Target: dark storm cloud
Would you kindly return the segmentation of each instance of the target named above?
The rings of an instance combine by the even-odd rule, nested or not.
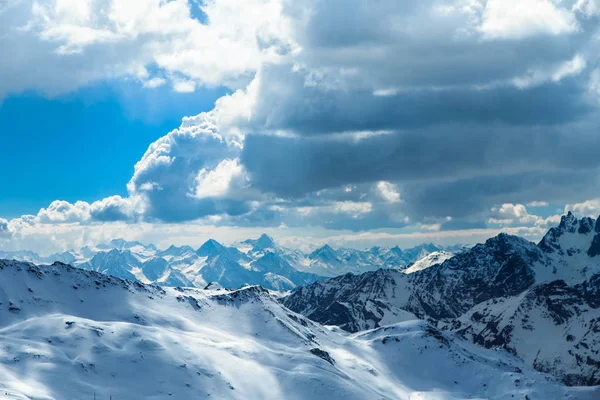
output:
[[[253,184],[263,190],[286,196],[296,196],[313,191],[345,184],[384,180],[404,183],[413,181],[467,178],[494,173],[500,176],[530,171],[541,171],[560,168],[591,169],[600,164],[595,149],[600,147],[600,136],[591,131],[571,131],[579,126],[558,128],[548,127],[525,128],[502,125],[450,125],[444,126],[379,135],[357,140],[337,137],[311,139],[256,135],[248,135],[241,159],[250,173]]]
[[[407,89],[390,96],[374,96],[372,91],[326,90],[320,87],[304,86],[304,76],[298,72],[293,73],[278,67],[266,72],[253,120],[258,129],[279,130],[290,130],[302,135],[312,135],[353,131],[412,129],[441,124],[464,123],[492,123],[501,122],[512,125],[526,126],[535,125],[553,125],[575,120],[590,111],[591,106],[582,96],[586,89],[584,82],[579,79],[566,79],[559,84],[553,82],[526,89],[522,89],[509,85],[481,89],[471,88],[452,88],[440,90],[428,89]],[[278,88],[287,86],[282,90]]]
[[[527,203],[540,196],[550,202],[559,203],[577,201],[581,198],[595,198],[598,194],[599,172],[597,168],[593,169],[547,171],[543,170],[504,175],[491,173],[483,176],[447,182],[415,182],[404,185],[406,212],[416,218],[431,217],[442,218],[448,216],[459,218],[466,218],[470,217],[483,218],[493,205],[505,203]]]

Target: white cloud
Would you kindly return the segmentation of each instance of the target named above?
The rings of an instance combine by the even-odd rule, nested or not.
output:
[[[571,211],[579,215],[585,216],[589,216],[598,217],[600,214],[600,199],[594,199],[588,200],[580,203],[570,204],[565,205],[564,213]]]
[[[373,91],[373,95],[376,96],[380,96],[384,97],[389,96],[393,96],[397,94],[398,93],[398,89],[394,88],[386,88],[384,89],[377,89]]]
[[[89,212],[90,206],[87,202],[79,201],[74,204],[64,201],[57,200],[53,202],[46,208],[42,208],[38,213],[36,217],[37,222],[44,224],[58,224],[63,223],[86,222],[91,218]]]
[[[583,13],[587,17],[591,17],[600,14],[600,1],[596,0],[577,0],[577,2],[573,8],[574,10]]]
[[[335,212],[339,212],[344,213],[349,215],[353,218],[358,218],[363,215],[372,212],[373,208],[372,204],[368,202],[357,202],[345,201],[343,202],[335,202],[330,208]]]
[[[111,196],[95,202],[90,205],[89,210],[90,216],[93,221],[128,221],[132,222],[142,219],[145,212],[146,204],[146,200],[144,196],[133,196],[125,198],[118,196]]]
[[[244,172],[243,167],[239,164],[237,159],[225,159],[218,164],[212,171],[205,168],[201,169],[196,177],[194,195],[197,198],[223,197],[231,192],[232,188],[243,191],[243,185],[247,179]]]
[[[193,81],[190,80],[186,81],[182,81],[174,82],[173,86],[173,90],[176,92],[181,93],[190,93],[194,92],[196,88],[196,83]]]
[[[379,181],[376,186],[380,196],[388,203],[397,203],[401,201],[401,197],[399,192],[397,186],[385,181]]]
[[[548,206],[548,203],[544,201],[534,201],[527,204],[528,207],[543,207]]]
[[[537,216],[529,214],[525,206],[521,204],[510,204],[503,204],[499,207],[495,207],[491,209],[492,215],[488,222],[492,224],[507,225],[522,224],[527,225],[534,224],[541,218]]]
[[[572,11],[565,7],[559,2],[554,2],[550,0],[520,0],[515,2],[502,0],[487,0],[483,14],[481,24],[478,29],[482,32],[486,39],[521,39],[528,36],[541,34],[554,35],[566,34],[576,32],[579,27],[576,19]]]
[[[143,87],[148,88],[156,88],[166,84],[167,81],[164,79],[159,77],[155,77],[148,80],[143,83]]]
[[[544,218],[540,218],[536,221],[535,222],[535,226],[541,227],[545,229],[547,229],[552,226],[557,226],[560,222],[562,217],[563,216],[558,214],[556,215],[552,215],[548,217]]]
[[[0,52],[14,55],[0,64],[0,99],[8,94],[31,89],[54,95],[66,92],[95,81],[123,77],[137,78],[148,87],[154,87],[172,79],[174,90],[189,92],[197,86],[214,86],[225,85],[235,89],[246,86],[263,63],[276,63],[295,48],[283,10],[282,0],[255,0],[240,2],[233,0],[207,1],[196,11],[205,14],[205,24],[195,18],[191,10],[199,5],[187,0],[139,0],[134,2],[117,0],[41,0],[21,2],[5,9],[0,16]],[[149,76],[146,66],[159,71],[160,76]],[[43,65],[43,69],[33,70],[31,65]]]
[[[533,68],[523,75],[513,79],[515,86],[522,89],[545,83],[549,81],[558,82],[567,77],[579,75],[586,67],[587,63],[583,55],[577,54],[570,60],[561,62],[554,65]]]

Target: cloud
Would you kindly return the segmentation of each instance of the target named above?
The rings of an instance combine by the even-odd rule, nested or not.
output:
[[[145,212],[145,198],[138,196],[134,196],[126,198],[122,198],[121,196],[111,196],[95,202],[89,206],[89,211],[90,219],[94,221],[128,221],[133,222],[142,219]]]
[[[74,204],[64,201],[56,200],[50,204],[47,208],[42,208],[38,213],[36,217],[36,221],[43,224],[56,224],[65,223],[84,222],[90,219],[89,213],[90,205],[85,202],[79,201]]]
[[[486,3],[481,24],[478,28],[487,40],[500,39],[521,39],[528,36],[543,34],[556,35],[575,33],[579,28],[577,20],[573,12],[562,4],[548,0],[521,0],[516,3],[499,0],[488,0]]]
[[[573,204],[567,204],[565,207],[564,212],[572,211],[573,212],[580,215],[597,217],[600,213],[600,199],[593,199],[582,202]]]
[[[514,224],[528,225],[535,224],[540,218],[537,216],[529,214],[525,206],[521,204],[508,204],[508,203],[491,209],[492,215],[488,222],[492,224],[507,225],[516,225]]]
[[[539,0],[518,2],[472,0],[405,2],[383,0],[367,4],[362,0],[332,1],[302,0],[209,1],[196,10],[196,2],[147,0],[134,3],[111,0],[77,2],[60,0],[19,4],[0,16],[10,40],[0,40],[0,49],[17,56],[0,64],[0,97],[32,88],[52,96],[98,80],[129,78],[149,89],[167,84],[176,92],[189,92],[207,86],[226,86],[232,91],[217,101],[213,110],[184,118],[181,125],[153,143],[136,165],[127,187],[129,197],[114,196],[94,202],[54,202],[35,216],[25,216],[10,223],[23,229],[36,225],[98,224],[113,221],[159,224],[198,223],[234,227],[322,227],[332,230],[404,229],[437,231],[484,230],[486,223],[539,230],[552,220],[530,214],[526,209],[539,202],[586,207],[580,202],[594,197],[600,163],[595,151],[599,146],[600,71],[595,66],[599,15],[596,1],[559,2]]]
[[[544,201],[533,201],[529,203],[526,205],[529,207],[544,207],[548,206],[548,203]]]
[[[287,30],[280,0],[250,1],[241,3],[231,0],[209,1],[201,5],[185,0],[141,0],[134,2],[114,0],[45,0],[35,1],[23,0],[5,8],[0,15],[0,52],[12,55],[0,63],[0,99],[11,93],[17,93],[27,90],[36,90],[51,96],[67,92],[97,81],[119,78],[135,78],[149,87],[155,87],[169,79],[176,91],[193,91],[198,86],[225,86],[236,88],[245,86],[264,62],[275,62],[293,48],[293,43],[287,39]],[[201,21],[194,16],[200,13],[205,17]]]
[[[397,203],[401,201],[401,197],[399,192],[396,186],[388,182],[384,181],[379,181],[376,185],[380,195],[386,202],[391,203]]]
[[[4,238],[12,236],[11,235],[11,233],[9,229],[9,221],[5,219],[1,218],[0,219],[0,238]]]

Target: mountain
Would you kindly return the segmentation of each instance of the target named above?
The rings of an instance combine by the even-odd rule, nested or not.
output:
[[[480,303],[445,328],[488,348],[502,347],[515,354],[538,370],[552,373],[560,377],[569,385],[600,385],[600,273],[579,284],[571,285],[559,280],[534,286],[518,296],[495,299]]]
[[[272,287],[275,290],[288,290],[303,285],[310,284],[322,278],[317,275],[299,271],[294,268],[283,258],[279,255],[268,250],[262,257],[250,264],[252,269],[264,274],[264,279],[267,284],[262,286]]]
[[[126,250],[122,251],[115,248],[109,251],[96,253],[88,262],[79,265],[79,267],[90,270],[127,279],[136,280],[136,271],[139,271],[142,263],[141,260],[133,255],[130,250]]]
[[[268,289],[285,291],[323,278],[348,273],[358,273],[385,268],[405,268],[420,255],[431,256],[430,250],[437,248],[433,245],[423,245],[403,251],[396,247],[391,249],[375,247],[369,250],[335,249],[326,245],[308,255],[302,251],[279,246],[271,236],[264,234],[256,239],[249,239],[228,247],[211,238],[196,250],[189,246],[172,246],[160,251],[155,245],[118,239],[93,247],[87,246],[80,249],[42,257],[31,251],[7,252],[0,251],[1,258],[32,262],[39,265],[58,261],[90,270],[102,272],[126,279],[135,279],[143,283],[154,283],[164,286],[187,286],[204,287],[214,280],[225,287],[238,288],[247,284],[261,285]]]
[[[251,241],[253,245],[252,249],[251,251],[256,253],[257,252],[263,252],[266,250],[270,249],[274,249],[276,245],[275,244],[274,240],[269,236],[265,234],[262,234],[257,240],[253,241]]]
[[[539,370],[551,373],[569,384],[600,385],[600,306],[598,286],[600,279],[600,257],[594,252],[600,239],[600,222],[587,217],[579,220],[570,213],[562,217],[560,226],[550,229],[538,245],[517,237],[501,234],[441,262],[423,269],[410,267],[405,270],[382,270],[356,275],[345,275],[298,288],[282,300],[287,307],[323,324],[337,325],[351,333],[417,317],[431,321],[443,329],[457,333],[487,347],[506,349]]]
[[[217,255],[225,249],[225,246],[213,239],[209,239],[196,251],[197,255],[204,257],[211,257]]]
[[[451,332],[444,332],[425,321],[403,322],[351,335],[323,327],[285,308],[265,289],[253,286],[231,291],[212,285],[206,290],[191,288],[163,288],[126,280],[57,263],[47,266],[11,261],[0,261],[0,390],[4,398],[58,400],[70,398],[135,400],[142,399],[312,399],[455,399],[478,398],[511,399],[568,399],[591,400],[600,397],[600,388],[568,388],[547,374],[535,371],[520,360],[504,351],[489,350],[466,341]]]
[[[191,256],[196,251],[190,246],[183,246],[179,247],[172,245],[168,249],[159,252],[158,255],[164,258],[178,258],[187,256]]]
[[[416,261],[429,255],[434,252],[445,251],[443,248],[430,244],[424,244],[404,250],[402,250],[397,246],[388,249],[379,247],[373,247],[367,250],[346,249],[342,248],[337,250],[328,245],[324,245],[311,253],[303,259],[297,262],[297,268],[303,271],[313,273],[321,276],[332,277],[350,273],[356,274],[368,271],[374,271],[382,268],[387,269],[404,269]],[[446,251],[449,254],[454,252]]]

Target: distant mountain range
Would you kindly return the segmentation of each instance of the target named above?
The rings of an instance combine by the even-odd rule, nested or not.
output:
[[[299,288],[282,300],[287,307],[325,325],[337,325],[351,333],[417,318],[428,320],[441,329],[453,332],[487,348],[502,348],[519,357],[537,370],[553,374],[569,385],[600,385],[600,219],[577,218],[570,213],[562,217],[559,227],[551,228],[537,245],[518,237],[502,234],[444,261],[409,273],[391,269],[336,277]]]
[[[442,248],[430,243],[403,250],[396,246],[391,248],[374,247],[367,250],[360,250],[344,248],[338,249],[325,245],[310,253],[279,246],[269,235],[263,234],[257,239],[248,239],[228,247],[210,238],[198,250],[188,246],[171,246],[163,251],[152,244],[146,245],[139,242],[116,239],[106,244],[74,250],[43,257],[29,250],[17,251],[0,251],[0,259],[10,259],[29,262],[39,265],[60,262],[78,267],[144,283],[164,286],[203,287],[212,282],[234,289],[249,285],[260,285],[271,290],[288,290],[326,278],[351,273],[361,273],[382,268],[390,269],[422,268],[450,257],[456,252],[461,251],[460,247]]]

